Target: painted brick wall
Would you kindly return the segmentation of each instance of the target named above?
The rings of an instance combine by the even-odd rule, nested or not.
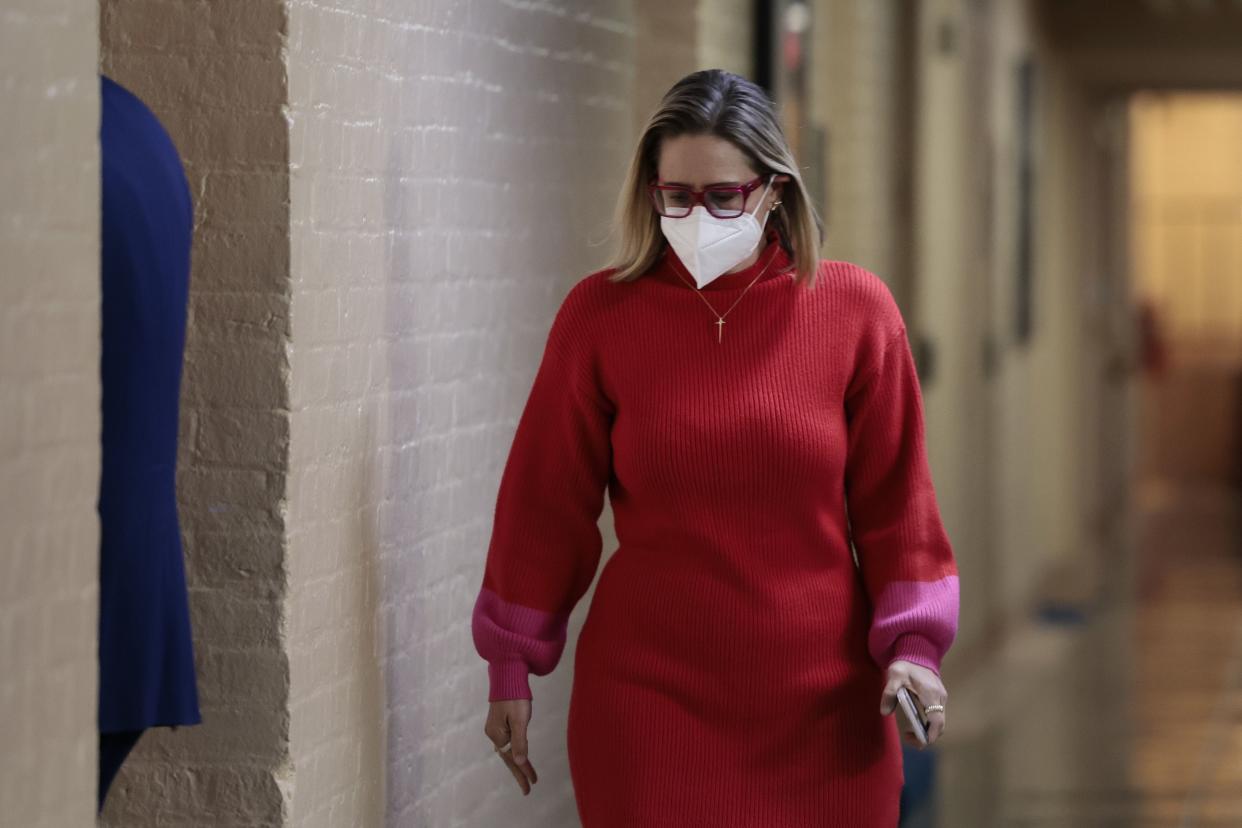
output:
[[[632,95],[633,133],[635,139],[659,104],[664,93],[683,76],[699,69],[720,68],[753,78],[754,69],[752,4],[743,0],[699,0],[671,3],[664,0],[632,0],[635,37],[631,45],[630,57],[634,64],[634,82]]]
[[[486,708],[486,667],[473,650],[468,618],[481,578],[500,473],[555,310],[569,286],[604,261],[607,223],[630,147],[633,23],[623,3],[535,4],[381,3],[374,13],[351,2],[295,0],[289,4],[292,274],[289,647],[292,681],[293,825],[556,826],[577,824],[563,743],[573,647],[553,675],[536,680],[531,745],[542,780],[525,799],[482,732]],[[576,612],[570,638],[575,637],[590,595]]]
[[[696,20],[699,2],[670,3],[663,0],[633,0],[638,37],[632,47],[635,66],[633,134],[635,139],[659,104],[664,93],[681,77],[701,67],[697,62],[701,51]]]
[[[94,5],[55,0],[9,0],[0,11],[0,201],[0,384],[0,635],[0,825],[27,828],[62,828],[92,824],[95,804],[97,683],[99,411],[99,199],[97,17]]]
[[[856,262],[890,281],[895,277],[895,228],[900,220],[895,201],[893,107],[898,79],[894,76],[898,5],[894,0],[817,0],[812,11],[812,110],[816,120],[828,126],[828,169],[809,172],[827,175],[827,239],[823,256]]]
[[[287,126],[284,117],[283,4],[274,0],[215,0],[207,4],[176,0],[103,0],[101,7],[102,70],[143,98],[165,125],[181,153],[196,206],[178,460],[178,507],[186,556],[203,725],[176,730],[157,728],[147,731],[123,767],[109,795],[104,825],[198,825],[263,826],[283,824],[285,807],[281,786],[287,755],[288,671],[281,630],[285,579],[285,521],[283,508],[288,430],[287,364],[288,310]]]
[[[751,0],[698,0],[694,31],[698,46],[697,68],[721,68],[754,79],[754,32],[755,3]]]

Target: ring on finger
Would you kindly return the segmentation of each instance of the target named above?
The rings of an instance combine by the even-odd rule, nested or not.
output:
[[[498,753],[504,754],[510,752],[512,749],[512,743],[508,743],[501,747],[495,747],[494,750]]]
[[[924,715],[927,715],[933,712],[945,713],[945,708],[943,704],[932,704],[926,706],[924,709]]]

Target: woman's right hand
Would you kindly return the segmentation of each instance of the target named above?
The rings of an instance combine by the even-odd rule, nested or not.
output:
[[[529,794],[532,784],[537,781],[537,774],[528,757],[527,726],[531,717],[532,703],[530,699],[513,699],[490,702],[484,732],[491,740],[496,748],[502,748],[509,744],[512,748],[498,752],[515,777],[524,795]]]

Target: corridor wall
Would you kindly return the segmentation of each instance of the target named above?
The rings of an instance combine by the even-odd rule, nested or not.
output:
[[[629,147],[635,19],[623,5],[601,4],[573,15],[548,7],[477,9],[393,7],[387,16],[355,12],[327,2],[289,4],[289,75],[291,276],[289,561],[290,753],[294,768],[291,825],[571,825],[575,812],[562,741],[572,658],[553,675],[537,680],[530,745],[541,776],[539,795],[524,800],[483,734],[487,675],[471,646],[468,619],[487,544],[498,476],[554,310],[565,290],[595,265]]]

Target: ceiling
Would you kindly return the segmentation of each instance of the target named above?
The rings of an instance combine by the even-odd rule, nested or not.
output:
[[[1154,87],[1242,88],[1242,0],[1037,0],[1034,4],[1040,25],[1049,42],[1089,81],[1103,86]]]

